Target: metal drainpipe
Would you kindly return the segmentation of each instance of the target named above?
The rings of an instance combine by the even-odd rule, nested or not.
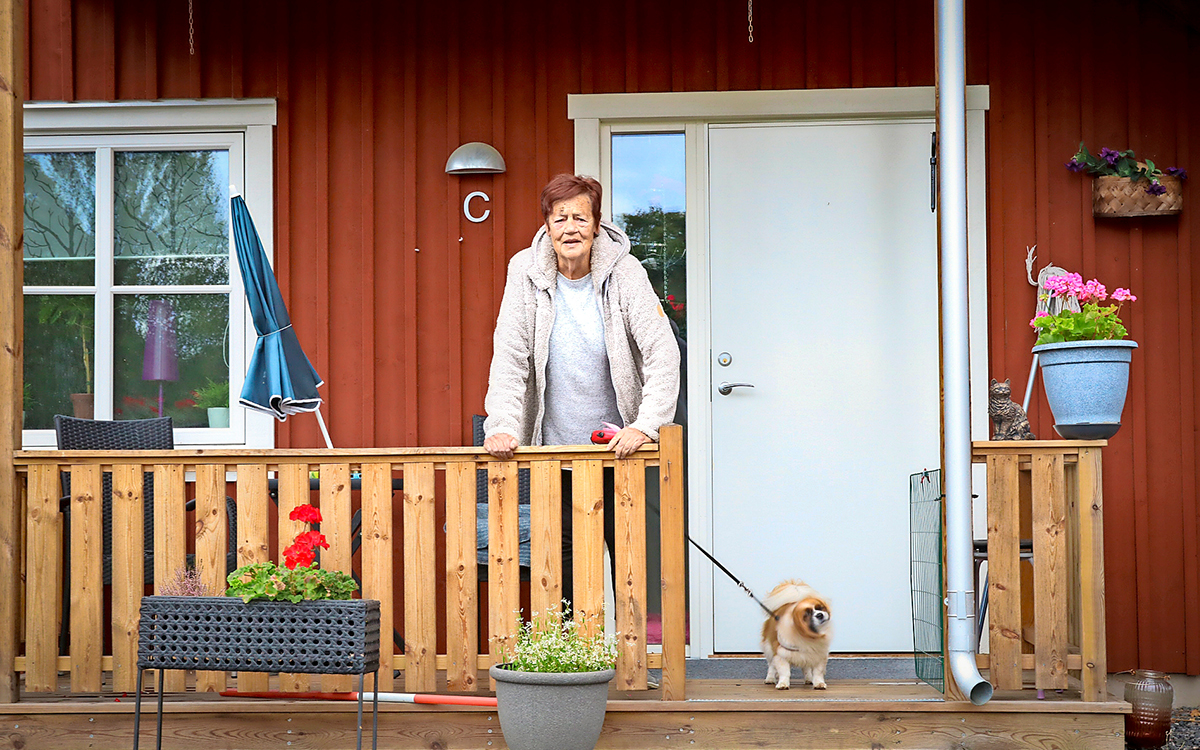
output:
[[[972,575],[971,458],[968,309],[965,70],[965,17],[963,0],[936,0],[937,141],[939,153],[939,221],[941,248],[942,341],[943,351],[944,417],[949,665],[956,683],[975,705],[982,705],[992,697],[993,687],[981,677],[976,664],[974,646],[975,595]]]

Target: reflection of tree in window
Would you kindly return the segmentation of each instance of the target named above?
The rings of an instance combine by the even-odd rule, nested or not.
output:
[[[25,155],[24,219],[25,223],[24,254],[26,261],[26,284],[39,285],[74,284],[89,285],[94,283],[95,227],[95,161],[93,152],[69,153],[33,153]],[[88,262],[42,262],[28,263],[30,259],[46,261],[53,259],[87,259]]]
[[[210,284],[227,282],[229,253],[227,192],[228,154],[223,151],[195,151],[191,152],[120,152],[115,155],[114,185],[115,205],[115,251],[118,261],[116,276],[119,284]]]
[[[616,217],[631,240],[632,253],[642,262],[659,297],[666,301],[665,308],[681,329],[685,329],[686,323],[683,306],[685,291],[686,246],[685,242],[686,216],[685,211],[665,211],[657,205]]]

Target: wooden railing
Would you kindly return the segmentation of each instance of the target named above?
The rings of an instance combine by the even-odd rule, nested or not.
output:
[[[391,644],[393,625],[402,625],[404,653],[383,649],[378,689],[393,689],[393,669],[403,669],[403,690],[433,692],[443,670],[450,691],[478,690],[476,671],[493,663],[515,635],[519,603],[518,470],[530,468],[531,539],[530,606],[536,612],[558,607],[561,594],[561,468],[573,468],[573,605],[577,616],[602,615],[604,604],[603,468],[615,467],[615,618],[619,653],[616,684],[627,691],[647,688],[647,668],[661,665],[663,696],[669,700],[684,698],[684,544],[682,430],[672,424],[662,429],[661,442],[620,461],[603,447],[519,448],[513,461],[497,461],[478,448],[82,452],[78,451],[22,451],[14,454],[24,519],[23,590],[0,594],[18,597],[25,647],[11,668],[24,673],[26,692],[59,690],[59,672],[69,672],[71,692],[130,691],[135,688],[139,606],[143,593],[143,471],[154,472],[154,580],[157,588],[183,567],[190,547],[204,582],[222,590],[228,531],[226,519],[227,472],[236,473],[237,564],[277,559],[303,524],[287,520],[291,507],[311,501],[309,471],[319,471],[322,530],[330,545],[321,558],[322,568],[352,571],[351,519],[356,505],[361,509],[361,596],[380,600],[383,644]],[[659,466],[661,516],[662,654],[647,654],[646,468]],[[476,472],[482,468],[488,475],[488,642],[481,650],[477,623],[480,610],[476,554]],[[64,554],[59,472],[71,475],[69,649],[59,654]],[[105,618],[102,555],[101,483],[104,471],[112,474],[112,546],[111,617]],[[232,682],[225,673],[199,673],[196,690],[222,690]],[[238,673],[237,689],[266,690],[267,674]],[[310,690],[306,675],[280,675],[280,690]],[[321,690],[350,690],[349,676],[320,676]],[[278,509],[272,512],[267,483],[272,472],[278,480]],[[167,690],[185,690],[184,673],[166,673]],[[438,581],[444,582],[444,628],[438,633]],[[186,529],[185,501],[195,497],[195,527]],[[278,517],[277,545],[272,556],[269,518]],[[361,472],[361,491],[356,499],[351,492],[351,472]],[[393,501],[393,479],[401,479],[403,503]],[[394,587],[403,585],[401,611],[394,611]],[[393,580],[393,555],[400,555],[401,581]],[[104,653],[105,633],[110,632],[111,654]],[[435,521],[444,512],[444,534]],[[439,634],[447,649],[438,654]]]
[[[1069,673],[1078,673],[1083,701],[1106,700],[1106,653],[1105,638],[1101,450],[1106,441],[1018,441],[1014,442],[976,442],[973,447],[973,461],[987,464],[988,593],[989,597],[988,654],[980,657],[981,666],[989,667],[991,684],[1002,690],[1022,688],[1022,670],[1033,670],[1036,689],[1067,689]],[[1032,539],[1032,560],[1021,560],[1021,539]]]

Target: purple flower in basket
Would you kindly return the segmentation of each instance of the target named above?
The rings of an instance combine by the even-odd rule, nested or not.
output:
[[[1156,181],[1146,188],[1146,192],[1151,195],[1157,196],[1166,193],[1166,187]]]
[[[1121,157],[1120,152],[1115,151],[1104,146],[1098,156],[1108,162],[1109,165],[1115,166]]]
[[[1182,180],[1186,180],[1188,176],[1186,169],[1175,167],[1171,167],[1165,170],[1166,174],[1177,177]]]
[[[1074,157],[1064,165],[1072,172],[1079,173],[1084,171],[1086,169],[1086,165],[1078,161]]]

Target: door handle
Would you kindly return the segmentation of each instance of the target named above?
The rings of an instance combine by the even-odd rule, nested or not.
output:
[[[751,388],[756,387],[752,384],[742,382],[732,383],[723,380],[718,387],[718,392],[722,395],[729,395],[735,387],[749,387]]]

